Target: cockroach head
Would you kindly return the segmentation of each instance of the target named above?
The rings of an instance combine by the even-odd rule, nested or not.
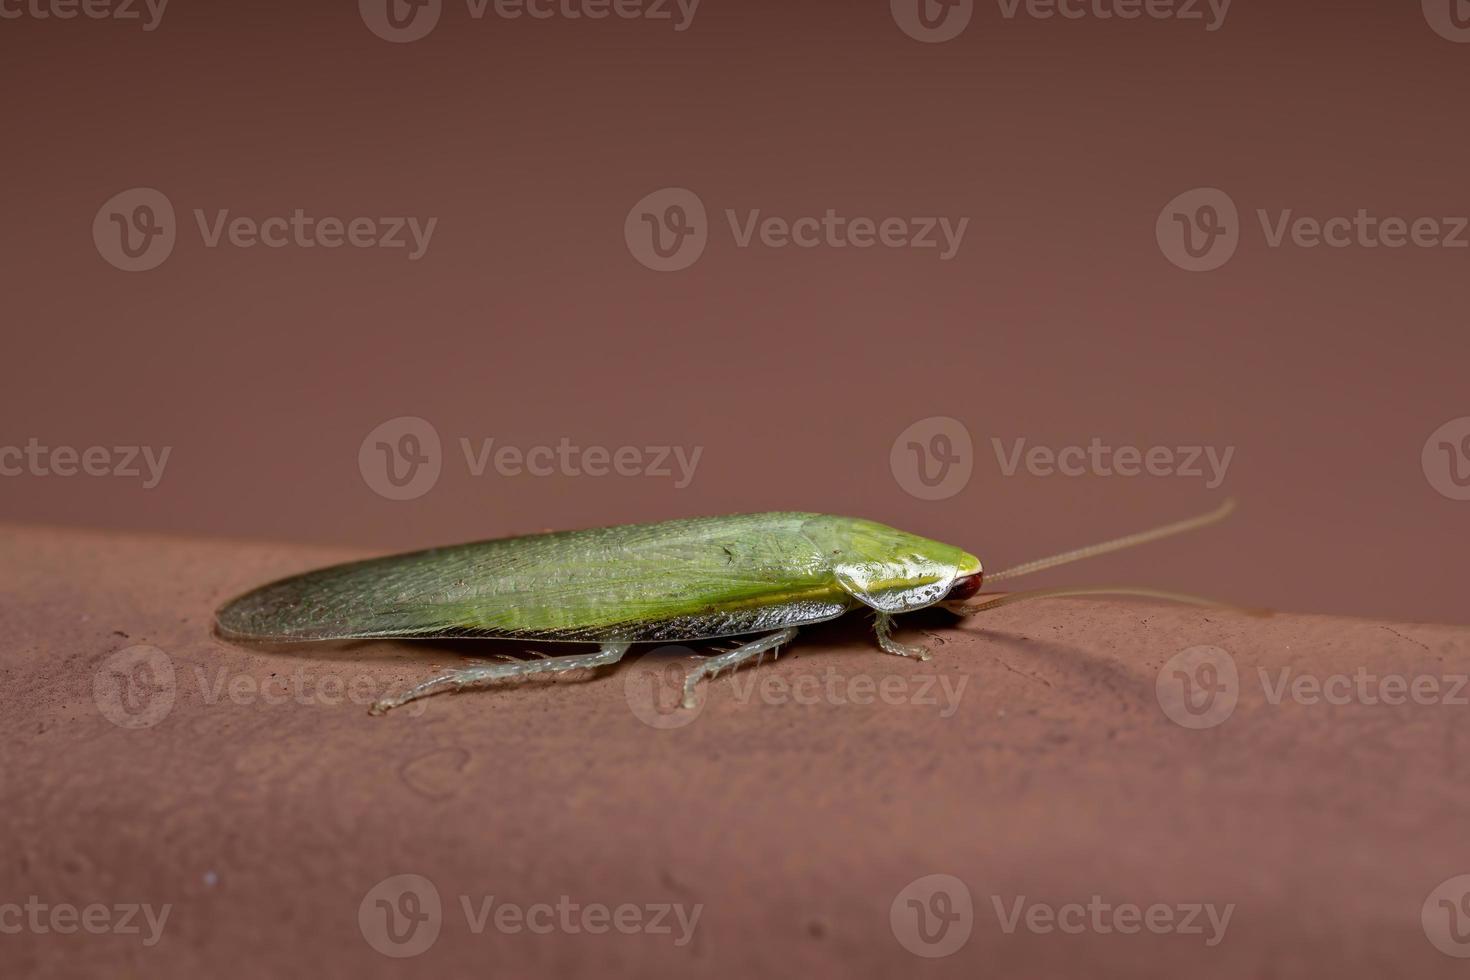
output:
[[[982,570],[978,570],[972,574],[963,575],[955,579],[951,585],[949,590],[942,601],[947,602],[955,602],[967,600],[975,596],[980,591],[984,575]]]

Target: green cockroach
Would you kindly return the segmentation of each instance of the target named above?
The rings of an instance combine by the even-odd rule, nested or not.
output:
[[[514,679],[607,666],[620,660],[633,642],[681,643],[756,635],[733,649],[709,656],[684,678],[684,705],[692,706],[698,681],[731,670],[789,642],[799,627],[819,623],[864,606],[874,611],[877,644],[886,653],[927,660],[928,649],[892,638],[893,616],[937,605],[965,615],[1028,598],[1099,593],[1141,594],[1189,602],[1207,602],[1190,596],[1136,588],[1047,589],[997,595],[974,602],[985,576],[979,558],[956,547],[870,521],[814,513],[772,512],[539,534],[432,549],[328,567],[267,584],[224,605],[217,613],[217,632],[226,639],[275,642],[394,638],[471,637],[598,644],[596,653],[483,663],[446,673],[372,706],[375,715],[427,695]],[[1234,507],[1230,501],[1209,514],[990,574],[992,583],[1151,541],[1218,522]]]

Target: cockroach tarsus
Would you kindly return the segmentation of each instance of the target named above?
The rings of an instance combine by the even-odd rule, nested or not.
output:
[[[876,643],[884,653],[927,661],[930,650],[893,639],[894,615],[937,606],[965,616],[1034,598],[1103,594],[1139,595],[1207,605],[1221,604],[1190,595],[1133,587],[1054,588],[980,596],[980,587],[1202,528],[1228,517],[1235,503],[1229,501],[1207,514],[986,575],[978,558],[962,549],[867,520],[811,513],[781,512],[689,519],[499,539],[331,566],[262,586],[225,604],[216,615],[216,631],[227,640],[279,642],[388,638],[474,637],[597,644],[596,652],[487,663],[451,670],[371,706],[375,715],[425,696],[536,676],[599,668],[617,663],[634,643],[696,642],[731,637],[753,637],[728,651],[708,656],[684,677],[684,706],[693,705],[698,682],[779,652],[801,628],[865,607],[873,611]]]

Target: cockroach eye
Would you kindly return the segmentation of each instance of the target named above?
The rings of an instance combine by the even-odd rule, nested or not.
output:
[[[974,597],[979,591],[982,585],[983,571],[971,575],[961,576],[954,581],[943,601],[961,601]]]

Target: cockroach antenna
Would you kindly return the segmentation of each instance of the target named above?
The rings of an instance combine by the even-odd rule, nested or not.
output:
[[[1075,562],[1128,549],[1213,525],[1226,519],[1236,509],[1236,502],[1232,497],[1214,510],[1201,515],[1111,540],[1024,563],[984,577],[986,584],[1021,577]],[[1128,595],[1163,599],[1183,603],[1223,608],[1259,615],[1264,614],[1261,610],[1246,609],[1204,597],[1146,587],[1124,586],[1086,586],[1037,589],[1008,593],[972,601],[951,601],[940,603],[944,608],[961,615],[971,615],[1017,602],[1042,598],[1093,595]]]

